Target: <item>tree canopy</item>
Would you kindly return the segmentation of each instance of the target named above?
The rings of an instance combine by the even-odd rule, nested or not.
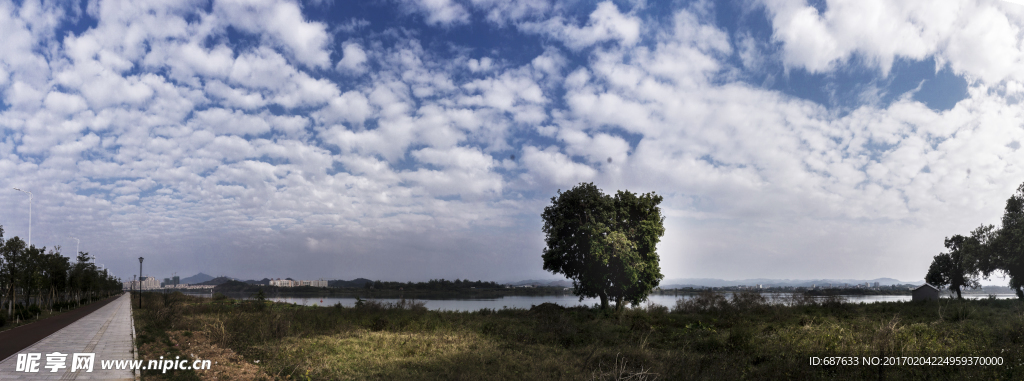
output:
[[[624,302],[639,304],[662,279],[656,245],[664,234],[663,217],[658,206],[663,198],[652,192],[640,195],[627,191],[618,191],[614,197],[606,195],[592,183],[582,183],[567,191],[559,192],[542,214],[546,245],[543,256],[545,270],[563,274],[573,281],[574,294],[580,297],[599,297],[603,308],[607,308],[609,299],[616,300],[616,308],[621,309]]]
[[[994,272],[1001,272],[1009,277],[1009,285],[1020,299],[1024,299],[1024,184],[1021,184],[1013,195],[1007,200],[1002,219],[1002,226],[997,228],[993,225],[981,225],[968,236],[956,235],[945,240],[945,246],[949,250],[934,257],[926,276],[925,281],[939,287],[947,286],[960,297],[962,288],[978,288],[980,277],[987,277]]]
[[[980,286],[980,275],[988,276],[994,269],[989,250],[991,238],[995,229],[993,225],[983,225],[973,231],[970,236],[955,235],[945,239],[945,246],[949,251],[935,256],[925,278],[926,282],[939,287],[948,286],[951,291],[956,293],[958,298],[962,300],[962,288],[974,289]]]
[[[999,268],[1009,276],[1009,286],[1013,289],[1019,298],[1024,299],[1024,183],[1016,189],[1016,193],[1007,200],[1002,219],[1002,225],[995,240],[993,251],[995,255],[994,261]]]
[[[121,290],[121,282],[103,270],[98,269],[87,253],[78,252],[75,264],[62,255],[58,246],[47,251],[46,247],[29,246],[19,236],[4,240],[4,230],[0,225],[0,311],[0,325],[4,324],[4,319],[17,317],[24,319],[35,316],[32,310],[45,308],[52,309],[62,308],[70,304],[78,304],[86,300],[116,293]]]

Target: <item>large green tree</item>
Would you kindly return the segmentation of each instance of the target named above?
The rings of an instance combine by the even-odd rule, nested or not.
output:
[[[926,282],[938,287],[948,286],[951,292],[955,292],[958,298],[962,300],[962,289],[974,289],[980,286],[980,278],[989,276],[996,268],[996,263],[992,253],[992,247],[996,229],[993,225],[983,225],[972,231],[969,236],[957,235],[945,239],[945,246],[949,252],[939,254],[934,257],[925,278]]]
[[[545,270],[563,274],[573,281],[574,294],[580,297],[600,297],[602,308],[608,308],[610,298],[615,300],[617,310],[626,302],[637,304],[643,301],[662,278],[656,246],[664,234],[663,217],[659,207],[662,197],[652,193],[637,195],[628,191],[619,191],[614,197],[606,195],[592,183],[583,183],[553,198],[542,214],[546,245],[543,255]]]
[[[1016,193],[1007,200],[1002,219],[1002,225],[997,234],[995,247],[996,257],[995,261],[1000,269],[1010,277],[1009,285],[1015,292],[1020,299],[1024,299],[1024,183],[1016,189]]]

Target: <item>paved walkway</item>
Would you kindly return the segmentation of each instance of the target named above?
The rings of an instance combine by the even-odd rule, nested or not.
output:
[[[31,356],[38,354],[36,372],[17,371],[18,353],[0,361],[0,380],[135,380],[135,376],[131,370],[104,370],[101,365],[104,360],[132,360],[134,356],[133,336],[134,330],[129,295],[125,294],[116,300],[19,352],[19,354]],[[81,370],[71,371],[75,353],[95,353],[92,372]],[[63,368],[46,368],[52,364],[62,365]],[[48,356],[55,352],[65,355],[63,359],[59,356]]]

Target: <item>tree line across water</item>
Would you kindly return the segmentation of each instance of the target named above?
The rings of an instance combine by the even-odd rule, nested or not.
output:
[[[1009,277],[1009,288],[1013,290],[1020,299],[1024,299],[1024,183],[1016,191],[1006,202],[1000,227],[983,224],[966,235],[957,234],[944,240],[947,252],[936,255],[930,265],[925,278],[926,282],[938,287],[947,287],[962,300],[962,290],[979,288],[981,278],[988,278],[995,272]]]
[[[475,281],[455,279],[455,281],[443,279],[432,279],[426,282],[408,282],[404,283],[400,282],[380,281],[366,282],[363,287],[367,289],[388,290],[419,290],[442,291],[450,291],[475,288],[482,289],[499,289],[505,287],[492,281]]]
[[[121,282],[94,264],[89,254],[85,252],[79,252],[72,264],[71,259],[62,255],[59,246],[49,249],[28,245],[18,236],[5,240],[3,236],[4,230],[0,225],[0,298],[0,326],[4,325],[8,319],[26,320],[37,316],[44,310],[60,310],[83,304],[95,299],[120,292],[122,288]]]

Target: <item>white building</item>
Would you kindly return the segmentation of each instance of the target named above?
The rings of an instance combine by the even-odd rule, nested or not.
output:
[[[276,280],[270,280],[269,284],[270,286],[285,287],[294,287],[295,285],[293,280],[289,280],[289,279],[282,280],[279,278]]]
[[[297,287],[304,286],[319,287],[324,288],[328,287],[328,282],[322,279],[316,280],[296,280],[282,279],[278,278],[277,280],[270,280],[269,284],[270,286],[285,287]]]
[[[193,290],[212,289],[216,287],[215,285],[208,285],[186,284],[178,284],[176,285],[167,285],[163,287],[166,289]]]

